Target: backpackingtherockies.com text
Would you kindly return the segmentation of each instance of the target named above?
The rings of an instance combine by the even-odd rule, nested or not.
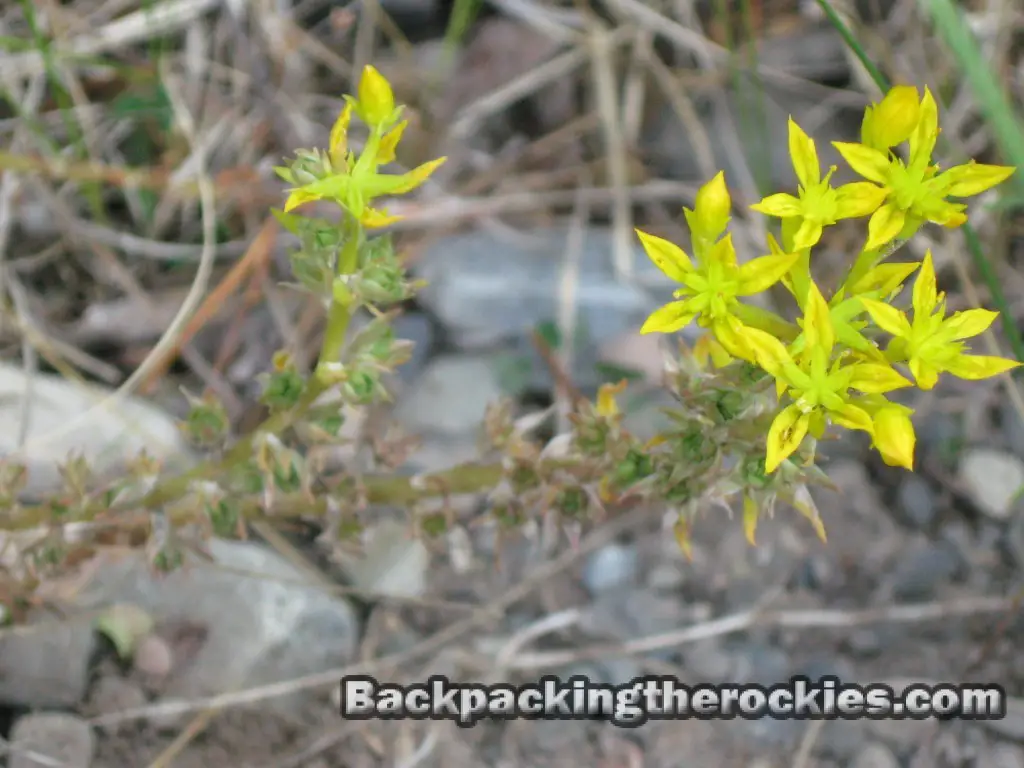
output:
[[[826,677],[816,681],[801,677],[770,687],[752,684],[688,685],[668,676],[639,677],[621,686],[594,683],[581,676],[564,680],[546,675],[537,682],[525,685],[457,683],[438,675],[422,683],[406,685],[388,684],[367,676],[348,676],[341,680],[340,713],[345,719],[416,719],[450,720],[466,728],[488,719],[606,719],[621,727],[637,727],[650,720],[667,719],[825,719],[924,719],[928,718],[1001,719],[1006,713],[1006,692],[998,685],[911,685],[898,692],[887,685],[842,684],[837,678]]]

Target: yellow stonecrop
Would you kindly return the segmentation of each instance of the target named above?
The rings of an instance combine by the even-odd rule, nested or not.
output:
[[[909,237],[926,221],[949,227],[959,227],[966,221],[965,204],[948,201],[949,197],[962,198],[978,195],[1006,180],[1015,169],[1007,167],[972,163],[952,167],[942,173],[931,158],[939,133],[937,105],[930,91],[925,87],[923,97],[919,101],[916,88],[899,86],[892,89],[879,105],[868,109],[862,122],[862,143],[832,143],[855,172],[874,184],[883,192],[884,202],[871,214],[865,250],[878,250],[900,236]],[[891,149],[905,142],[909,145],[908,159],[904,160]]]
[[[330,200],[335,202],[368,228],[379,228],[401,219],[386,212],[371,205],[377,197],[404,194],[421,185],[446,159],[440,158],[427,162],[406,173],[397,175],[380,173],[379,167],[394,161],[396,148],[407,125],[407,121],[401,121],[402,107],[396,105],[390,84],[376,69],[368,65],[363,71],[358,88],[358,97],[345,95],[345,105],[331,130],[327,158],[328,172],[310,182],[292,187],[283,209],[288,212],[302,204],[316,200]],[[353,113],[366,123],[371,131],[359,156],[348,149],[348,133]]]
[[[757,363],[775,379],[780,394],[787,393],[793,401],[776,416],[768,433],[766,471],[770,473],[798,448],[807,434],[820,437],[829,423],[866,432],[876,438],[871,412],[877,408],[869,401],[860,399],[857,394],[878,395],[900,388],[911,386],[911,382],[887,365],[874,362],[864,362],[849,350],[838,345],[829,307],[817,286],[811,283],[803,321],[804,346],[795,356],[779,340],[760,330],[747,329],[749,343],[756,348]]]
[[[931,254],[928,250],[915,282],[912,301],[913,319],[909,321],[906,314],[892,306],[876,300],[861,298],[862,303],[877,326],[893,336],[886,352],[887,358],[894,362],[906,362],[919,388],[930,391],[936,384],[940,373],[947,372],[958,378],[973,380],[988,378],[1018,367],[1021,363],[992,356],[964,354],[966,347],[962,340],[982,334],[998,318],[998,313],[983,309],[964,310],[945,318],[945,296],[938,291]]]
[[[882,263],[927,221],[953,228],[966,222],[966,205],[948,199],[975,196],[1006,180],[1016,169],[972,162],[940,172],[932,157],[939,132],[937,104],[927,88],[920,97],[914,87],[898,86],[865,110],[860,143],[834,143],[844,160],[866,180],[832,188],[833,166],[823,176],[814,142],[791,118],[789,125],[789,149],[799,186],[796,195],[773,194],[751,207],[758,212],[783,219],[782,247],[769,235],[768,254],[741,264],[728,229],[732,201],[721,173],[699,190],[693,210],[684,209],[693,244],[693,260],[677,245],[638,230],[644,250],[661,271],[681,285],[672,302],[652,313],[640,332],[675,332],[693,322],[709,330],[692,352],[699,366],[721,368],[738,358],[756,364],[773,378],[780,405],[767,434],[765,468],[770,474],[797,451],[807,436],[821,437],[830,424],[867,433],[886,464],[913,469],[916,440],[909,407],[886,399],[887,393],[912,386],[931,390],[943,372],[965,379],[984,379],[1017,368],[1021,363],[997,357],[970,354],[964,340],[986,331],[998,313],[978,308],[946,316],[944,296],[938,292],[931,252],[919,263]],[[825,229],[841,220],[868,217],[866,244],[850,265],[837,290],[827,299],[812,276],[812,251]],[[792,294],[800,314],[795,325],[772,313],[741,300],[781,283]],[[910,316],[893,305],[916,271]]]
[[[793,236],[793,249],[800,250],[811,248],[820,240],[823,229],[843,219],[863,217],[871,214],[878,208],[885,196],[884,190],[868,182],[856,182],[833,189],[830,180],[837,167],[832,166],[823,178],[815,144],[791,117],[789,123],[789,150],[799,185],[798,196],[782,193],[770,195],[751,208],[769,216],[798,219],[799,224]]]
[[[741,303],[739,298],[762,292],[779,281],[791,268],[798,255],[774,252],[739,266],[731,235],[725,233],[730,217],[731,201],[722,172],[699,190],[693,211],[686,211],[693,243],[694,259],[673,243],[659,237],[637,230],[643,248],[654,264],[667,276],[683,286],[673,293],[676,300],[655,311],[642,326],[641,333],[670,333],[679,330],[695,320],[700,326],[711,330],[719,346],[731,355],[743,359],[753,360],[753,353],[744,340],[744,330],[747,325],[761,325],[778,331],[786,326],[785,321],[759,308]]]

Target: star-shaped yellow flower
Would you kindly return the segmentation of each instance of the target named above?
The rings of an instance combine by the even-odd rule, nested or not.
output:
[[[925,390],[933,389],[941,372],[948,372],[959,378],[973,380],[988,378],[1020,366],[1020,362],[993,356],[965,354],[968,349],[962,340],[984,333],[999,314],[982,308],[957,312],[945,318],[945,296],[938,292],[931,252],[927,251],[915,282],[912,302],[914,318],[910,321],[904,313],[892,306],[873,299],[861,298],[862,303],[876,324],[894,337],[885,353],[892,362],[906,362],[919,387]]]
[[[767,215],[783,218],[798,218],[800,223],[793,238],[793,248],[798,251],[812,247],[819,241],[824,227],[830,226],[843,219],[867,216],[878,208],[885,196],[884,191],[867,182],[856,182],[833,189],[829,181],[836,169],[833,165],[823,178],[814,142],[791,117],[789,123],[789,150],[799,185],[798,196],[782,193],[773,194],[753,205],[752,209]]]

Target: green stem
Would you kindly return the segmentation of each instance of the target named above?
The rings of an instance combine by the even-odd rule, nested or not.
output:
[[[332,297],[315,377],[323,378],[328,364],[339,362],[343,344],[348,330],[354,308],[350,299],[343,300],[336,294]],[[345,235],[344,244],[338,259],[337,274],[340,278],[355,273],[359,265],[359,248],[362,236],[362,229],[358,221],[346,213],[343,228]]]

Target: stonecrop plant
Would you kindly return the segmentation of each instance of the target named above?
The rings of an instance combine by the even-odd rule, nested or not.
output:
[[[769,234],[761,256],[741,261],[729,229],[734,206],[722,172],[702,186],[686,216],[692,253],[647,232],[637,232],[644,250],[667,277],[679,284],[673,301],[651,313],[640,332],[672,334],[692,324],[704,330],[698,341],[666,359],[665,384],[676,400],[659,435],[643,440],[625,430],[618,398],[626,383],[601,386],[593,400],[574,403],[567,431],[542,439],[538,427],[557,423],[547,413],[518,416],[511,402],[496,403],[483,415],[481,457],[443,471],[411,477],[396,470],[406,464],[415,440],[393,428],[370,435],[367,462],[338,468],[323,459],[344,437],[345,414],[389,398],[388,374],[408,358],[409,348],[390,328],[397,307],[418,290],[383,228],[397,220],[382,203],[424,185],[443,158],[392,174],[407,123],[386,79],[368,65],[330,132],[327,150],[302,150],[277,172],[290,186],[282,209],[272,212],[298,242],[290,259],[296,285],[325,306],[326,322],[318,363],[307,373],[282,350],[265,378],[262,398],[270,416],[254,431],[232,439],[225,410],[213,397],[195,398],[182,430],[204,457],[192,469],[169,477],[143,455],[123,477],[101,481],[76,457],[64,466],[62,491],[32,506],[22,503],[25,468],[0,461],[0,509],[8,528],[34,534],[20,551],[20,567],[0,569],[0,599],[13,619],[30,603],[38,585],[105,543],[105,526],[79,526],[72,539],[68,522],[120,521],[161,570],[175,567],[208,536],[244,536],[247,522],[319,517],[325,546],[356,540],[380,506],[405,509],[418,536],[442,536],[480,522],[447,503],[456,494],[486,494],[485,516],[502,532],[538,530],[539,522],[555,520],[572,539],[583,525],[637,502],[662,504],[681,548],[689,555],[693,523],[707,509],[740,507],[745,534],[753,545],[758,524],[781,500],[803,514],[823,540],[826,534],[808,487],[828,480],[816,463],[818,442],[832,429],[863,431],[886,463],[912,471],[916,457],[912,410],[892,394],[911,387],[932,389],[942,374],[977,380],[1005,373],[1020,363],[972,353],[966,343],[992,325],[997,313],[977,308],[948,314],[930,251],[920,262],[894,261],[894,253],[928,223],[957,228],[967,220],[963,198],[978,195],[1008,178],[1015,169],[971,162],[941,170],[933,157],[939,129],[936,103],[929,91],[898,85],[865,111],[860,142],[835,144],[842,157],[863,180],[833,187],[834,166],[823,173],[814,142],[790,119],[789,146],[798,192],[772,194],[751,207],[780,223],[778,238]],[[848,219],[867,219],[864,240],[835,287],[818,285],[814,253],[828,228]],[[788,319],[751,299],[778,286],[792,298]],[[300,208],[313,200],[334,203],[336,217],[305,217]],[[353,334],[351,320],[360,310],[371,318]]]
[[[933,388],[942,372],[965,379],[985,379],[1019,366],[1020,362],[969,353],[964,340],[986,331],[998,314],[977,308],[946,316],[944,296],[938,292],[930,250],[919,264],[886,261],[928,221],[954,228],[966,223],[966,205],[948,200],[978,195],[1007,179],[1015,169],[972,162],[941,171],[931,156],[939,133],[937,104],[927,87],[921,97],[914,87],[898,86],[864,112],[860,143],[833,143],[841,155],[864,180],[833,188],[834,166],[822,176],[815,144],[791,118],[789,122],[789,150],[799,186],[797,195],[774,193],[751,207],[758,212],[782,219],[782,245],[770,238],[767,254],[740,267],[726,227],[731,204],[721,173],[698,192],[694,211],[686,210],[696,264],[679,247],[640,231],[640,240],[653,262],[669,277],[682,284],[676,296],[686,298],[661,308],[650,316],[642,332],[673,332],[695,320],[710,333],[702,345],[719,349],[718,362],[728,364],[729,357],[752,364],[771,376],[781,403],[766,436],[765,471],[772,474],[809,439],[819,439],[831,425],[866,432],[886,464],[913,469],[915,442],[911,408],[887,400],[886,394],[906,387]],[[827,300],[811,274],[812,254],[825,229],[841,220],[869,217],[865,242],[839,286]],[[776,314],[741,303],[741,298],[764,290],[778,281],[790,292],[801,315],[792,325]],[[915,272],[911,319],[899,307],[905,281]],[[906,144],[906,160],[897,150]]]

